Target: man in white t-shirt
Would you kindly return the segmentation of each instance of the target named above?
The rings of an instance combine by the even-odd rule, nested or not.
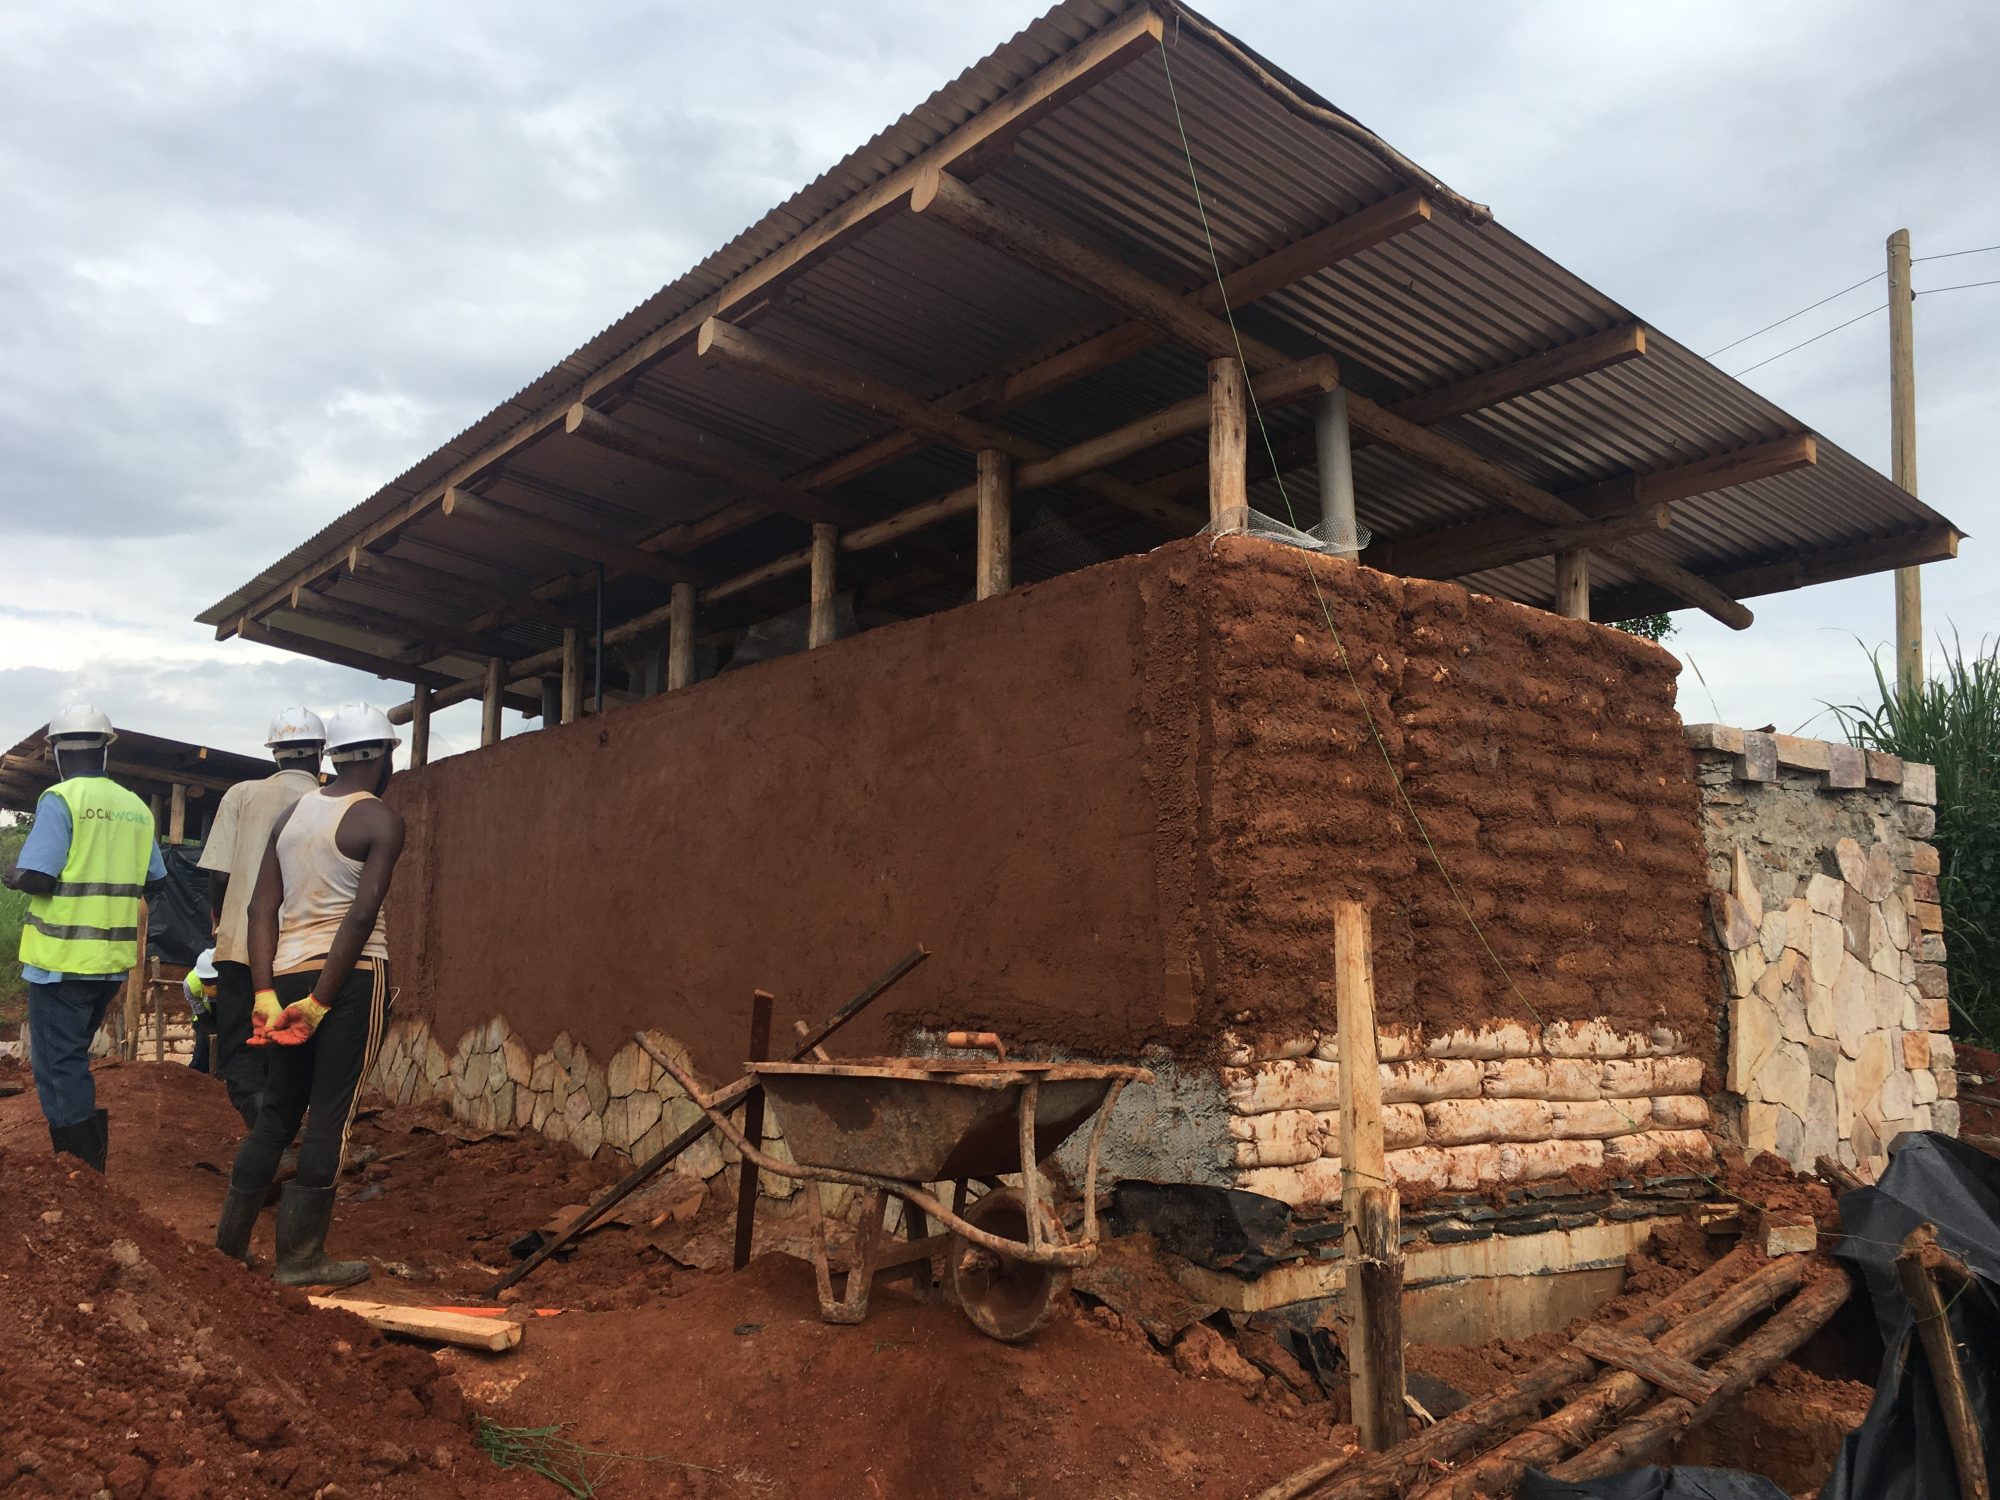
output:
[[[264,1049],[249,1047],[254,999],[247,940],[248,910],[275,822],[303,796],[317,790],[325,736],[322,720],[308,709],[286,707],[272,722],[266,742],[280,768],[272,777],[231,786],[219,803],[198,866],[209,873],[210,904],[215,924],[215,969],[213,1071],[224,1083],[234,1107],[249,1126],[255,1122],[268,1068]]]

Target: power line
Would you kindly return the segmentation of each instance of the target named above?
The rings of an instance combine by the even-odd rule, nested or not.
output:
[[[2000,245],[1996,245],[1916,257],[1913,257],[1913,262],[1918,262],[1949,258],[1954,258],[1967,255],[2000,251]]]
[[[1863,279],[1792,313],[1750,334],[1744,336],[1711,352],[1706,358],[1712,359],[1724,352],[1757,337],[1843,296],[1883,276],[1886,272],[1876,271]]]
[[[1943,292],[1989,286],[2000,285],[2000,279],[1995,279],[1968,283],[1958,284],[1941,287],[1920,289],[1914,295],[1927,295]]]
[[[1739,378],[1793,352],[1863,320],[1878,312],[1885,311],[1889,304],[1885,302],[1859,315],[1766,358],[1753,365],[1734,373],[1735,378]]]

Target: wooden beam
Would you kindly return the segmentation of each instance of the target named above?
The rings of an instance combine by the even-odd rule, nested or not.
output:
[[[414,620],[395,613],[333,597],[309,588],[297,590],[291,608],[351,628],[421,645],[410,659],[420,662],[437,656],[454,654],[470,656],[475,660],[511,649],[486,634],[455,627]]]
[[[1209,361],[1209,527],[1216,533],[1247,531],[1249,515],[1247,484],[1247,388],[1243,365],[1233,354]]]
[[[975,570],[975,597],[982,600],[1006,592],[1012,585],[1012,474],[1010,457],[997,449],[982,450],[977,456],[977,544]]]
[[[506,683],[504,675],[505,661],[496,655],[488,659],[485,669],[482,704],[481,747],[489,746],[499,741],[502,736],[502,707]]]
[[[1817,440],[1814,434],[1802,433],[1771,440],[1649,474],[1628,474],[1564,493],[1564,501],[1593,516],[1637,502],[1661,501],[1670,503],[1781,475],[1817,463]]]
[[[350,1313],[379,1331],[410,1338],[471,1348],[495,1353],[510,1350],[521,1344],[524,1325],[503,1317],[490,1317],[440,1308],[431,1308],[313,1295],[308,1298],[313,1307]]]
[[[1274,346],[1240,333],[1221,320],[1187,304],[1114,257],[1081,244],[1040,223],[985,200],[943,171],[931,170],[912,193],[912,209],[934,214],[940,222],[1079,288],[1156,327],[1214,360],[1238,353],[1254,374],[1294,362]],[[1547,524],[1586,519],[1585,514],[1467,447],[1421,427],[1349,391],[1349,418],[1353,427],[1427,467]],[[1625,566],[1739,629],[1751,624],[1752,613],[1688,570],[1653,557],[1626,541],[1606,549]]]
[[[696,635],[696,594],[692,585],[682,584],[675,587],[670,601],[668,654],[666,684],[668,691],[680,690],[694,682],[694,650]]]
[[[406,559],[355,548],[350,551],[348,566],[352,574],[386,585],[408,590],[427,598],[440,598],[499,615],[560,627],[574,622],[570,613],[537,597],[470,579],[452,572]]]
[[[1250,303],[1431,220],[1431,204],[1414,189],[1352,214],[1228,274],[1222,289],[1207,276],[1185,297],[1192,305],[1213,312]],[[1062,338],[1009,375],[984,377],[940,399],[938,404],[952,411],[988,416],[1011,410],[1159,344],[1162,336],[1150,323],[1128,320],[1079,344]],[[885,435],[822,468],[815,477],[815,483],[842,484],[918,450],[928,439],[916,432],[904,430]]]
[[[774,294],[779,287],[837,249],[897,214],[924,169],[974,159],[993,141],[1017,134],[1133,61],[1156,56],[1165,27],[1158,15],[1143,7],[1115,21],[1061,55],[901,167],[841,203],[736,276],[701,303],[598,368],[560,398],[543,407],[455,466],[438,485],[410,498],[250,602],[241,613],[255,618],[296,587],[342,564],[351,545],[368,547],[439,505],[449,490],[467,485],[517,449],[563,422],[567,409],[627,383],[634,374],[690,343],[706,317],[727,317]]]
[[[1643,356],[1646,351],[1646,329],[1635,323],[1584,336],[1549,350],[1388,405],[1398,417],[1426,426],[1468,412],[1486,409]]]
[[[446,497],[442,513],[484,525],[583,559],[602,563],[607,567],[665,584],[694,580],[690,569],[634,545],[609,539],[587,531],[517,511],[469,491],[453,490]]]
[[[411,769],[422,768],[429,761],[431,707],[432,689],[420,686],[413,691],[409,762]]]
[[[812,523],[852,519],[851,510],[717,452],[697,431],[685,430],[670,434],[637,425],[582,404],[573,405],[564,416],[564,431],[594,444],[670,470],[712,477],[773,509]],[[710,325],[721,326],[712,319],[703,326],[703,338]]]
[[[171,785],[167,839],[170,844],[177,845],[184,841],[186,825],[186,812],[188,788],[184,782],[176,780]]]
[[[1591,618],[1589,551],[1583,548],[1571,547],[1556,552],[1556,578],[1554,612],[1569,618],[1587,621]]]
[[[573,723],[582,716],[583,692],[583,667],[580,632],[575,627],[566,627],[563,632],[561,644],[559,723],[565,724]],[[685,584],[676,584],[675,589],[691,587]]]
[[[1935,525],[1883,538],[1844,544],[1779,560],[1736,569],[1714,576],[1716,586],[1736,597],[1755,597],[1912,566],[1956,558],[1961,535],[1948,525]],[[1641,583],[1598,594],[1593,602],[1596,619],[1615,621],[1675,608],[1674,596],[1658,588]]]
[[[458,679],[447,673],[413,665],[289,630],[247,616],[239,617],[236,633],[244,639],[389,679],[441,689],[456,685]]]
[[[836,586],[836,571],[835,567],[837,532],[831,525],[818,524],[813,527],[810,556],[808,647],[816,648],[829,644],[836,638],[835,598]]]
[[[1527,525],[1514,515],[1468,523],[1407,540],[1378,543],[1364,550],[1362,561],[1370,567],[1414,577],[1452,578],[1575,549],[1601,546],[1607,542],[1666,528],[1671,523],[1672,510],[1664,503],[1642,505],[1593,520],[1551,526]]]

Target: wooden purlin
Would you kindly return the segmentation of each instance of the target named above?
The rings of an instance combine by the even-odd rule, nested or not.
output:
[[[713,295],[612,360],[453,469],[437,482],[244,606],[234,619],[257,618],[288,597],[291,589],[342,565],[352,546],[369,547],[437,507],[451,489],[467,485],[503,461],[509,453],[560,424],[571,409],[621,385],[644,368],[690,343],[707,317],[729,315],[765,298],[842,244],[900,212],[920,173],[930,165],[958,163],[995,139],[1023,129],[1134,59],[1155,55],[1165,27],[1154,11],[1142,7],[1087,39],[900,168],[877,181],[802,230],[798,236],[742,272]],[[233,621],[217,627],[218,639],[234,633]]]

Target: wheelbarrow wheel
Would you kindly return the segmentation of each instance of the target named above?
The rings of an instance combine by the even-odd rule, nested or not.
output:
[[[953,1233],[945,1263],[948,1284],[970,1321],[982,1332],[1001,1341],[1016,1343],[1029,1339],[1045,1325],[1071,1284],[1068,1268],[1039,1265],[992,1251]],[[974,1226],[991,1234],[1024,1243],[1029,1238],[1026,1204],[1018,1188],[999,1188],[985,1195],[963,1216]],[[1042,1232],[1050,1244],[1064,1243],[1060,1225],[1044,1203]]]

